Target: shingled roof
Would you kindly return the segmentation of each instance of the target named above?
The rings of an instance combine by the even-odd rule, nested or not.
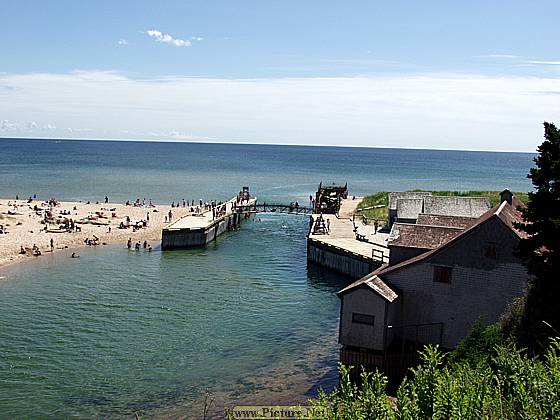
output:
[[[388,208],[392,210],[397,210],[397,199],[411,199],[418,198],[420,199],[427,196],[431,196],[431,192],[390,192],[388,195]]]
[[[344,294],[349,291],[361,286],[368,287],[374,291],[383,298],[389,302],[393,302],[399,295],[392,289],[375,274],[377,272],[373,272],[360,279],[341,290],[336,294],[340,296]]]
[[[461,228],[465,229],[473,225],[478,219],[473,217],[453,216],[426,214],[423,213],[418,215],[416,223],[422,225],[443,226]]]
[[[394,272],[414,264],[427,260],[453,245],[469,235],[479,227],[493,218],[497,218],[503,222],[514,234],[521,238],[525,237],[524,232],[518,230],[514,225],[523,221],[521,213],[516,209],[524,205],[514,196],[511,204],[505,201],[489,210],[477,219],[476,223],[464,230],[441,246],[399,263],[391,266],[385,264],[377,270],[354,282],[337,293],[339,296],[361,286],[366,285],[390,302],[391,302],[387,297],[395,295],[394,299],[399,296],[382,280],[384,275]]]
[[[398,198],[396,206],[397,214],[397,219],[416,219],[419,213],[421,213],[423,209],[423,198]]]
[[[465,229],[456,227],[436,226],[415,224],[395,223],[391,230],[388,243],[389,247],[394,246],[427,249],[434,249],[439,247],[461,233]]]
[[[513,196],[512,203],[511,205],[504,202],[500,211],[497,212],[497,216],[518,236],[521,238],[527,238],[527,233],[518,229],[516,225],[519,223],[523,223],[523,218],[522,214],[518,209],[525,206],[517,197]]]
[[[429,214],[455,216],[470,217],[479,217],[491,208],[488,198],[482,197],[468,197],[446,196],[426,196],[424,199],[424,206],[423,213]]]

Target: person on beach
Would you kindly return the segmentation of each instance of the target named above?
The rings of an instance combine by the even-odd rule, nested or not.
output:
[[[152,251],[152,246],[150,245],[149,244],[147,249],[149,253],[150,252]]]
[[[54,248],[54,241],[52,237],[50,240],[50,244],[51,252],[53,252]]]
[[[143,248],[146,249],[147,249],[148,245],[148,243],[146,239],[143,243]]]
[[[171,210],[169,210],[168,215],[169,222],[171,222],[173,214]]]
[[[374,234],[376,234],[378,229],[378,225],[379,227],[378,223],[377,218],[374,222]]]
[[[24,255],[26,255],[26,251],[24,247],[22,246],[20,246],[20,250],[19,254]]]
[[[135,244],[135,250],[138,251],[140,250],[141,244],[139,241]]]
[[[108,201],[108,196],[106,195],[104,199],[105,204],[107,204],[109,200]]]
[[[78,256],[74,251],[71,255],[71,258],[79,258],[79,254]]]
[[[326,228],[328,234],[330,231],[330,221],[327,217],[326,224]]]
[[[132,242],[130,237],[127,242],[127,248],[130,249],[131,249],[132,245]]]

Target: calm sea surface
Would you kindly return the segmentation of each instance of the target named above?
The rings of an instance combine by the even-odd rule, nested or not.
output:
[[[336,383],[338,300],[334,293],[350,280],[305,264],[307,217],[261,215],[203,250],[139,253],[116,247],[81,250],[79,260],[71,260],[66,253],[0,269],[0,418],[130,418],[135,413],[148,417],[186,416],[199,419],[205,391],[212,395],[214,413],[236,402],[286,403],[314,396],[316,385],[331,386]],[[0,197],[37,195],[68,200],[100,200],[107,194],[112,202],[145,197],[164,204],[182,199],[226,199],[247,184],[260,201],[305,202],[320,182],[348,182],[352,194],[416,188],[430,189],[479,190],[508,188],[524,192],[531,188],[526,175],[532,163],[530,154],[316,147],[85,141],[0,140]]]

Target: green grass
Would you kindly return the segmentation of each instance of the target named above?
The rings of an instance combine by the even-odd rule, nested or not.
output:
[[[388,192],[378,192],[370,195],[365,196],[360,204],[358,205],[356,214],[363,215],[370,219],[376,219],[382,221],[387,221],[388,215]],[[374,209],[362,210],[365,208],[377,206],[381,206],[380,205],[384,207],[372,208]]]
[[[375,219],[386,222],[388,217],[388,192],[379,192],[365,196],[361,203],[358,205],[356,214],[365,216],[369,219]],[[489,200],[492,206],[499,204],[500,199],[499,197],[500,191],[430,191],[433,195],[442,196],[478,197],[487,197]],[[514,192],[514,195],[518,197],[522,202],[527,203],[529,194],[521,192]],[[365,210],[365,208],[373,207],[376,206],[384,206]],[[411,190],[417,192],[426,191],[428,190]]]

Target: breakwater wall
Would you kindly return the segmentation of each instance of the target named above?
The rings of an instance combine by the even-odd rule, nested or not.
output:
[[[344,248],[329,244],[308,237],[307,242],[307,260],[337,272],[351,277],[357,279],[366,275],[377,269],[382,264],[372,258],[368,258]]]
[[[243,208],[237,208],[235,198],[225,204],[225,213],[217,217],[210,211],[198,215],[189,215],[182,218],[164,228],[162,232],[162,239],[161,246],[163,250],[202,247],[215,240],[224,233],[238,228],[240,224],[251,216],[251,213],[247,210],[256,204],[256,197],[243,202]]]

